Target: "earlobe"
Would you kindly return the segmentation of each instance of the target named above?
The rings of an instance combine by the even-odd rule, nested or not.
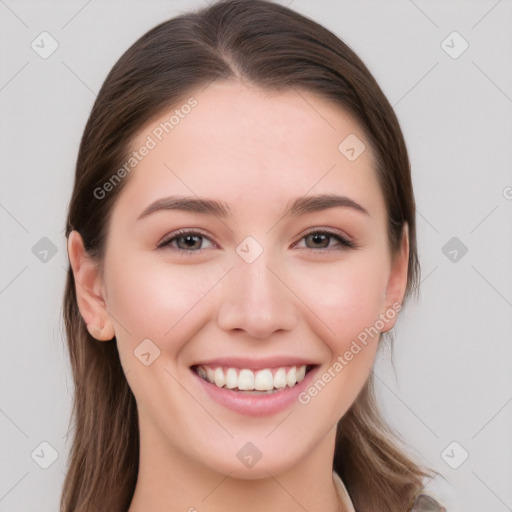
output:
[[[82,237],[75,229],[69,234],[67,246],[68,256],[73,273],[75,284],[77,303],[82,317],[90,334],[95,338],[102,341],[107,341],[112,339],[115,335],[112,323],[108,313],[105,300],[103,294],[103,286],[98,263],[92,259],[85,249]]]

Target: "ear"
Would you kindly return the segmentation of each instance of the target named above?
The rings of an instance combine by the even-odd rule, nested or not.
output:
[[[74,277],[77,301],[80,312],[90,334],[95,338],[102,341],[107,341],[112,339],[115,335],[112,323],[108,313],[104,296],[104,289],[98,263],[94,261],[86,251],[84,245],[81,235],[74,229],[69,235],[67,246],[68,256]]]
[[[394,254],[392,260],[390,273],[385,294],[385,311],[389,311],[393,310],[395,313],[390,319],[390,314],[386,315],[387,320],[386,325],[386,330],[381,332],[386,332],[394,327],[397,317],[396,313],[400,310],[404,297],[407,284],[409,261],[409,232],[408,225],[406,222],[403,228],[399,251]]]

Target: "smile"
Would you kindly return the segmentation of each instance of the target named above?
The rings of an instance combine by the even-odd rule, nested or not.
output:
[[[193,368],[196,373],[204,380],[218,387],[236,391],[250,392],[254,394],[265,394],[276,393],[287,388],[291,388],[303,381],[311,366],[307,365],[293,366],[285,366],[277,368],[264,368],[254,371],[250,369],[229,367],[198,365]]]

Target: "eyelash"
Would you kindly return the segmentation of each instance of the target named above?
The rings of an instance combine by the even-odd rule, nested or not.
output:
[[[208,239],[203,233],[196,231],[186,230],[182,230],[171,234],[173,235],[163,240],[157,247],[157,249],[163,249],[167,247],[171,247],[176,252],[189,256],[193,256],[193,253],[199,253],[203,250],[188,250],[172,247],[170,244],[175,240],[188,235],[197,236]],[[313,230],[303,236],[299,241],[299,242],[309,236],[318,234],[325,235],[338,241],[340,248],[336,250],[357,249],[359,245],[349,240],[337,233],[327,230]],[[321,248],[319,249],[305,247],[306,249],[310,249],[316,252],[325,253],[336,249]]]

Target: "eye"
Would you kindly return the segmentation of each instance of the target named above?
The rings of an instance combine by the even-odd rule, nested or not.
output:
[[[203,249],[202,245],[204,240],[209,240],[206,236],[199,232],[182,230],[184,231],[175,232],[158,244],[157,248],[162,248],[169,247],[180,252],[190,254],[193,252],[198,252]],[[211,244],[212,247],[215,244]]]
[[[306,248],[317,249],[325,249],[342,250],[348,248],[357,248],[357,245],[340,234],[325,230],[311,231],[300,240],[306,240]],[[333,240],[337,243],[330,244]],[[311,245],[307,245],[309,241]]]
[[[199,252],[204,249],[203,243],[206,239],[210,243],[210,247],[216,246],[208,237],[197,231],[184,230],[173,233],[158,244],[157,249],[170,248],[181,253],[190,255],[195,252]],[[358,245],[339,234],[325,230],[311,231],[300,240],[306,241],[306,246],[301,248],[317,249],[342,250],[348,248],[357,248]]]

